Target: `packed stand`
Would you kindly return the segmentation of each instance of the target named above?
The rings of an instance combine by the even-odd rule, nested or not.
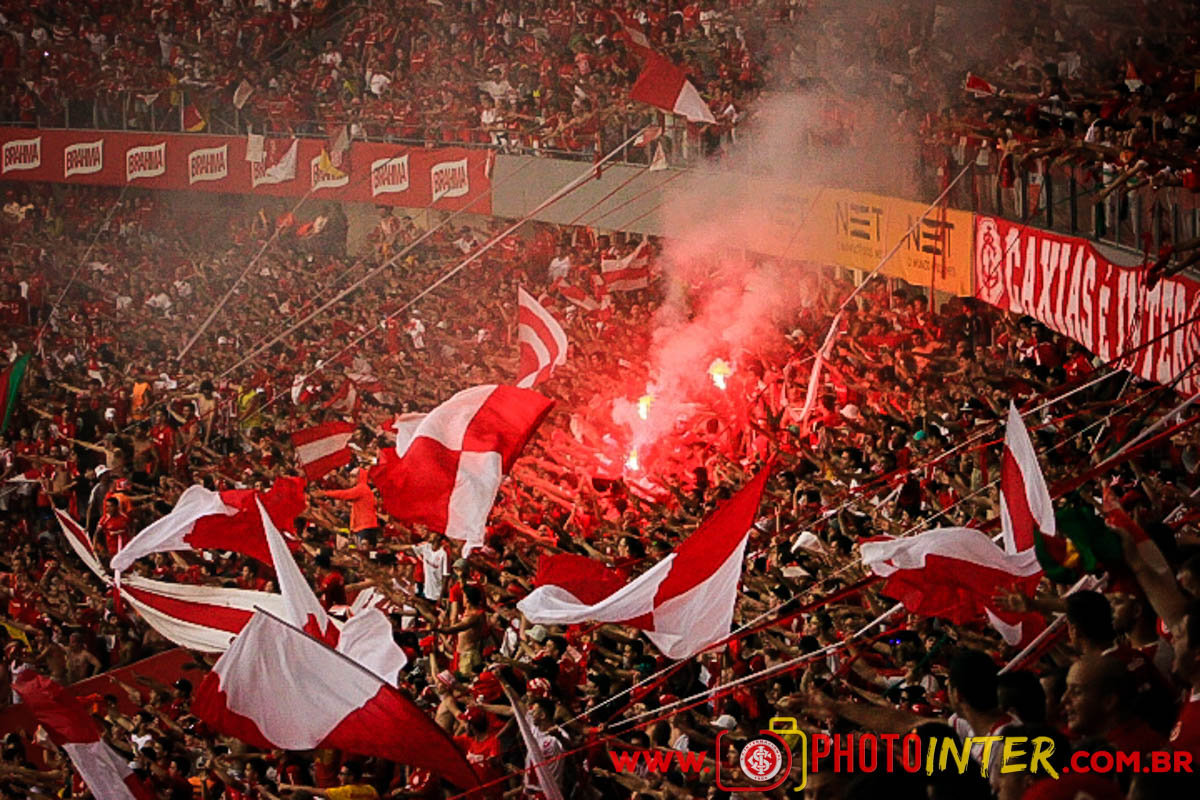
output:
[[[987,625],[900,615],[876,632],[806,662],[803,655],[843,641],[892,604],[864,579],[858,548],[869,537],[995,520],[1000,437],[1009,399],[1025,408],[1101,374],[1086,353],[1035,324],[956,300],[934,311],[920,294],[872,283],[844,317],[812,415],[801,418],[811,357],[849,286],[811,265],[795,265],[815,286],[809,307],[777,320],[777,335],[752,351],[730,352],[728,386],[705,390],[669,441],[644,451],[637,472],[610,464],[623,455],[611,404],[641,395],[666,279],[641,292],[605,294],[598,262],[634,249],[620,234],[541,226],[501,243],[485,260],[399,316],[391,312],[490,235],[487,230],[447,225],[374,282],[260,356],[239,365],[261,343],[416,238],[419,229],[385,211],[362,253],[345,253],[345,225],[335,212],[317,237],[288,215],[228,213],[201,239],[150,192],[29,187],[5,205],[4,334],[8,358],[35,353],[0,451],[7,680],[27,665],[67,685],[169,648],[131,609],[118,607],[66,546],[51,508],[63,509],[86,526],[101,553],[110,554],[171,508],[187,485],[264,488],[297,470],[289,435],[324,419],[354,419],[358,462],[308,487],[298,561],[328,608],[344,607],[369,586],[386,598],[397,641],[410,657],[400,685],[456,739],[493,797],[539,792],[502,688],[512,686],[531,716],[554,777],[574,797],[720,797],[709,775],[619,768],[613,754],[692,752],[712,763],[717,734],[724,731],[723,769],[736,770],[739,746],[776,715],[796,716],[805,730],[970,735],[1016,724],[1025,735],[1055,735],[1061,760],[1074,748],[1197,752],[1200,643],[1193,479],[1200,445],[1193,427],[1090,482],[1072,500],[1110,512],[1117,502],[1160,545],[1170,572],[1146,571],[1147,550],[1130,546],[1094,569],[1111,577],[1104,588],[1061,598],[1065,585],[1045,580],[1036,598],[1006,597],[1012,608],[1067,612],[1069,636],[1009,674],[995,673],[1014,654]],[[517,285],[533,290],[565,322],[571,357],[541,389],[558,404],[500,492],[484,548],[463,559],[456,541],[394,523],[359,486],[360,469],[391,443],[388,425],[397,414],[429,409],[466,385],[513,380]],[[770,461],[774,470],[746,556],[732,642],[672,665],[630,627],[529,625],[514,604],[531,590],[542,554],[584,554],[635,576],[664,557],[711,509]],[[92,699],[92,715],[158,796],[229,798],[328,796],[448,797],[456,793],[426,771],[336,752],[261,752],[204,728],[188,711],[197,671],[171,686],[126,681],[117,695]],[[1161,387],[1119,379],[1099,383],[1029,418],[1048,484],[1071,479],[1177,401]],[[988,781],[973,775],[812,775],[805,797],[868,798],[882,789],[904,797],[987,798]],[[83,791],[60,751],[27,729],[5,738],[0,786],[8,797]],[[276,577],[255,561],[220,553],[210,560],[187,554],[160,554],[137,569],[162,581],[270,590]],[[1195,788],[1184,775],[1081,776],[1093,797],[1154,797]],[[282,233],[181,363],[174,357],[277,227]],[[992,773],[1001,798],[1052,796],[1042,775]]]

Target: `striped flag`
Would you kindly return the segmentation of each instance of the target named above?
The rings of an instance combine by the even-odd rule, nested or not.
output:
[[[518,337],[520,352],[517,387],[530,388],[549,378],[554,368],[565,363],[568,343],[566,335],[558,321],[531,295],[522,288],[518,287],[519,308],[518,313]]]
[[[637,248],[631,253],[621,259],[602,259],[601,264],[602,276],[609,292],[620,291],[633,291],[647,288],[649,284],[649,257],[643,252],[649,240],[644,238]]]
[[[26,370],[30,358],[30,354],[25,354],[9,365],[0,375],[0,436],[6,431],[9,420],[15,407],[19,387]]]
[[[1001,504],[1001,522],[1005,551],[1011,554],[1021,553],[1035,546],[1034,531],[1039,530],[1047,536],[1055,536],[1055,517],[1052,501],[1027,430],[1015,404],[1010,403],[1006,434],[1002,459],[1000,492]]]
[[[295,433],[291,436],[297,459],[309,481],[317,480],[329,472],[349,464],[352,456],[349,443],[356,428],[354,424],[342,421],[330,421]]]

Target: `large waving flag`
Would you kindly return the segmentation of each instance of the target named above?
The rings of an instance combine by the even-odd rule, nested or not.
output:
[[[554,368],[565,363],[568,344],[566,334],[557,320],[531,295],[522,288],[518,287],[518,337],[520,352],[517,386],[521,388],[531,388],[549,378]]]
[[[314,638],[268,614],[257,613],[198,687],[191,711],[215,730],[264,749],[306,750],[330,748],[421,767],[442,776],[464,790],[479,785],[470,765],[447,734],[397,689]]]
[[[119,590],[121,599],[128,603],[152,628],[166,639],[180,646],[203,652],[223,652],[250,619],[256,607],[278,614],[285,614],[284,598],[279,594],[231,588],[164,582],[127,574],[122,581]],[[56,509],[55,513],[68,543],[88,568],[106,585],[112,585],[112,579],[102,564],[86,531],[65,512]]]
[[[1001,505],[1000,514],[1005,550],[1011,554],[1021,553],[1035,546],[1035,530],[1054,537],[1056,530],[1055,516],[1052,500],[1027,429],[1015,405],[1010,401],[1005,441],[1002,459],[1000,493]]]
[[[966,528],[943,528],[928,531],[912,536],[864,542],[860,547],[864,566],[886,579],[882,593],[901,601],[908,611],[925,616],[937,616],[958,624],[963,624],[984,615],[998,593],[1018,589],[1032,595],[1043,572],[1032,549],[1014,555],[1004,551],[983,532]]]
[[[651,569],[606,597],[595,598],[594,586],[601,582],[594,569],[581,568],[578,564],[562,561],[564,568],[560,574],[548,574],[550,569],[538,571],[543,583],[517,605],[530,622],[553,624],[572,624],[588,621],[620,623],[640,628],[662,653],[672,659],[686,658],[729,635],[748,535],[753,524],[769,472],[765,467],[755,478],[708,516],[691,536]]]
[[[394,640],[390,621],[378,607],[357,608],[344,624],[339,626],[326,612],[293,557],[284,539],[260,502],[258,506],[276,574],[282,600],[281,618],[327,644],[392,685],[396,685],[399,673],[407,664],[407,656]]]
[[[396,451],[381,450],[380,464],[370,470],[370,481],[378,488],[384,507],[395,519],[412,524],[420,524],[465,542],[465,553],[483,542],[486,522],[501,481],[553,404],[538,392],[509,386],[483,385],[461,391],[420,419],[411,431],[405,430],[397,438]]]
[[[268,492],[262,494],[250,489],[230,490],[215,492],[196,484],[184,491],[171,513],[145,528],[111,559],[111,568],[118,574],[126,570],[137,560],[157,552],[214,549],[225,550],[243,554],[270,565],[271,558],[256,503],[258,497],[277,527],[294,532],[294,520],[305,508],[304,480],[296,477],[279,477]]]
[[[646,64],[631,90],[631,99],[647,103],[663,110],[681,115],[694,122],[716,123],[715,117],[693,84],[688,80],[684,71],[660,55],[651,52],[646,55]]]
[[[77,698],[69,696],[59,684],[26,668],[15,676],[12,686],[38,722],[48,733],[52,742],[62,747],[93,796],[99,800],[153,800],[154,795],[133,773],[124,757],[102,740],[102,730]]]

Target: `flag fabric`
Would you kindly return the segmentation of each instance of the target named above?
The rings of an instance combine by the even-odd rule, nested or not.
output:
[[[338,178],[349,173],[349,159],[351,138],[349,124],[339,124],[330,139],[329,150],[329,156],[330,164],[334,171],[338,173]]]
[[[272,561],[256,506],[256,498],[261,495],[252,489],[230,490],[215,492],[197,484],[185,490],[170,513],[142,530],[110,560],[110,568],[118,574],[128,569],[136,560],[158,552],[213,549],[226,550],[247,555],[269,565]],[[285,477],[277,478],[270,491],[261,494],[262,502],[277,526],[294,533],[294,520],[306,507],[303,478]]]
[[[355,414],[359,411],[361,404],[361,399],[356,383],[346,376],[335,393],[321,408],[344,414]]]
[[[665,170],[670,166],[666,156],[665,149],[660,141],[656,147],[654,155],[648,167],[648,171],[661,171]]]
[[[562,284],[559,288],[559,292],[563,297],[574,305],[583,310],[589,312],[598,310],[601,306],[598,300],[582,288],[568,284]]]
[[[286,612],[281,594],[232,588],[162,582],[129,575],[122,578],[119,588],[120,598],[129,604],[152,628],[166,639],[180,646],[202,652],[225,652],[236,635],[241,632],[258,608],[279,614]]]
[[[636,56],[640,58],[645,58],[655,55],[649,39],[645,34],[642,25],[628,13],[616,9],[612,13],[616,16],[620,23],[623,31],[628,49]]]
[[[999,94],[999,88],[980,77],[968,72],[966,76],[964,87],[967,91],[979,97],[986,96],[994,96]]]
[[[406,441],[398,435],[396,450],[381,450],[379,464],[370,471],[371,482],[378,488],[385,509],[400,522],[419,524],[465,542],[464,554],[483,542],[486,521],[501,481],[551,407],[553,402],[531,390],[499,385],[481,385],[459,392],[425,416]]]
[[[316,481],[329,472],[349,464],[353,456],[349,443],[356,429],[353,423],[337,420],[327,422],[293,433],[291,439],[297,459],[309,482]]]
[[[377,676],[312,637],[274,617],[260,611],[253,618],[197,688],[191,711],[215,730],[264,749],[306,750],[330,748],[416,766],[436,773],[465,790],[479,785],[470,765],[447,734],[405,696]]]
[[[232,100],[233,106],[240,111],[245,105],[247,101],[254,91],[254,86],[243,78],[235,90]]]
[[[569,563],[561,575],[544,575],[545,582],[519,603],[518,608],[530,622],[550,624],[571,624],[589,621],[621,623],[642,629],[654,645],[668,658],[685,659],[729,635],[748,535],[753,524],[770,469],[766,468],[703,521],[696,531],[661,562],[608,596],[595,600],[594,573]]]
[[[565,363],[568,343],[565,332],[557,320],[531,295],[522,288],[518,287],[518,326],[519,360],[517,388],[531,388],[549,378],[554,368]]]
[[[1032,595],[1043,572],[1032,549],[1015,555],[1007,553],[981,531],[965,528],[943,528],[927,531],[914,536],[866,541],[860,547],[864,567],[886,579],[882,593],[898,600],[912,613],[944,618],[957,624],[964,624],[983,615],[997,593],[1016,589]]]
[[[282,147],[282,143],[275,140],[267,140],[264,149],[264,157],[260,163],[252,167],[252,185],[256,186],[264,184],[277,184],[292,181],[296,176],[298,157],[298,139],[293,139],[288,148],[276,157],[278,150]]]
[[[325,643],[393,686],[397,684],[399,673],[407,664],[407,656],[394,640],[390,620],[376,607],[358,608],[341,627],[329,616],[296,563],[285,541],[260,502],[258,508],[270,551],[284,610],[279,617]]]
[[[532,781],[527,781],[527,793],[536,787],[538,793],[547,800],[563,800],[561,788],[547,762],[547,755],[535,730],[533,721],[507,685],[501,685],[513,709],[513,718],[517,725],[527,752],[526,765],[532,763]]]
[[[0,375],[0,435],[4,435],[16,404],[20,384],[26,371],[31,354],[26,354],[19,357],[8,366]]]
[[[245,161],[260,164],[264,161],[266,154],[265,138],[262,134],[247,133],[247,139],[245,157]]]
[[[119,590],[119,599],[128,603],[152,628],[166,639],[180,646],[203,652],[223,652],[250,619],[255,608],[262,608],[278,614],[285,612],[282,596],[274,593],[209,586],[162,582],[132,575],[123,577]],[[56,509],[55,513],[69,545],[93,573],[106,585],[112,585],[112,579],[95,553],[94,547],[85,530],[66,513]]]
[[[571,587],[571,591],[582,604],[593,605],[621,589],[626,583],[619,574],[608,568],[601,562],[581,555],[563,553],[540,556],[538,569],[533,582],[535,587],[559,585]]]
[[[649,240],[644,238],[634,251],[619,259],[602,259],[601,264],[602,277],[609,292],[622,291],[633,291],[648,288],[650,275],[649,256],[644,252]]]
[[[13,688],[41,726],[46,730],[52,742],[62,747],[93,796],[99,800],[153,800],[155,794],[138,779],[128,765],[128,761],[104,741],[100,727],[92,718],[80,700],[67,694],[62,685],[27,668],[15,674]]]
[[[54,512],[69,546],[92,572],[103,579],[107,577],[105,569],[95,551],[93,543],[86,530],[81,526],[66,512],[54,507]]]
[[[1046,627],[1045,618],[1040,613],[1012,611],[991,603],[985,609],[985,615],[989,623],[1001,636],[1007,645],[1021,649],[1025,647],[1035,639]]]
[[[188,132],[199,132],[204,130],[206,126],[206,120],[198,107],[194,104],[185,102],[182,113],[182,125],[184,130]]]
[[[1022,418],[1015,405],[1010,401],[1006,433],[1002,458],[1000,490],[1001,510],[1000,516],[1005,550],[1012,555],[1035,547],[1034,529],[1048,536],[1055,536],[1055,521],[1053,504],[1032,443]]]
[[[631,99],[646,103],[666,111],[682,115],[692,122],[703,122],[712,124],[716,121],[709,108],[693,84],[687,80],[685,72],[665,58],[651,52],[646,56],[646,65],[631,90]]]
[[[659,138],[662,132],[661,126],[647,126],[635,139],[632,146],[643,147],[653,142]]]

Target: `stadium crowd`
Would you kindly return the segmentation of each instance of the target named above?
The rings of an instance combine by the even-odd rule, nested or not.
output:
[[[894,4],[751,1],[641,2],[625,5],[555,1],[524,3],[302,0],[295,2],[126,2],[0,4],[0,118],[12,123],[167,129],[241,131],[319,135],[346,124],[354,136],[499,146],[524,151],[605,152],[648,121],[645,108],[628,100],[641,63],[622,20],[641,30],[651,47],[683,66],[710,106],[718,124],[691,127],[700,152],[719,153],[737,124],[752,124],[763,91],[819,91],[843,133],[878,134],[879,117],[863,109],[885,108],[895,131],[922,130],[931,166],[975,160],[1009,187],[1020,173],[1044,174],[1051,167],[1071,168],[1104,183],[1196,186],[1193,170],[1199,139],[1194,41],[1200,24],[1194,5],[1183,0],[1105,4],[995,2],[946,5],[920,0]]]
[[[256,346],[419,236],[418,228],[386,211],[361,253],[346,253],[344,222],[333,217],[317,236],[291,216],[230,209],[206,224],[204,237],[153,192],[24,185],[3,209],[4,348],[9,361],[34,353],[0,450],[0,586],[6,601],[3,682],[28,665],[67,685],[171,647],[128,607],[119,607],[65,545],[51,507],[69,511],[109,554],[171,508],[187,485],[263,488],[298,469],[288,436],[323,419],[355,421],[356,462],[308,487],[298,558],[325,605],[337,609],[371,586],[386,598],[397,641],[410,657],[400,685],[456,738],[491,796],[543,797],[501,688],[511,686],[530,708],[545,758],[567,797],[689,798],[726,796],[703,774],[621,767],[611,754],[693,752],[736,776],[739,746],[777,715],[796,716],[804,730],[966,736],[998,732],[1054,736],[1060,766],[1074,749],[1200,752],[1200,576],[1192,485],[1200,459],[1200,440],[1190,426],[1091,479],[1063,501],[1126,545],[1090,554],[1086,538],[1033,598],[1002,597],[1014,611],[1067,614],[1066,632],[1001,676],[997,670],[1017,653],[986,624],[898,614],[861,639],[852,634],[893,604],[865,579],[858,548],[867,538],[949,525],[984,526],[998,515],[999,442],[1010,398],[1023,408],[1081,389],[1028,418],[1051,487],[1078,476],[1178,401],[1167,388],[1121,378],[1083,385],[1108,373],[1074,345],[1031,322],[955,299],[934,310],[919,292],[881,280],[868,284],[845,314],[811,415],[801,418],[810,360],[850,285],[812,265],[791,265],[813,285],[808,306],[777,320],[775,336],[729,355],[729,383],[699,393],[692,413],[634,467],[621,468],[623,432],[613,421],[613,401],[641,395],[659,307],[668,283],[660,260],[650,289],[606,295],[598,261],[633,249],[622,235],[545,225],[519,233],[399,317],[391,312],[492,233],[485,224],[444,226],[367,287],[259,355]],[[457,542],[390,521],[371,493],[343,492],[391,441],[389,423],[398,413],[427,410],[465,386],[514,379],[516,286],[530,289],[565,323],[572,354],[541,389],[558,403],[500,491],[484,548],[463,559]],[[530,625],[514,607],[531,590],[542,554],[570,551],[638,575],[686,537],[707,512],[770,461],[774,468],[747,553],[731,641],[673,666],[631,627]],[[427,771],[336,752],[263,752],[209,730],[188,712],[191,691],[206,662],[173,685],[126,679],[118,694],[88,699],[108,739],[160,798],[449,797],[456,792]],[[1003,774],[810,774],[808,798],[927,797],[1147,798],[1196,789],[1191,774]],[[2,796],[88,796],[59,749],[28,729],[8,731],[0,763]],[[139,567],[160,580],[271,590],[275,576],[257,562],[229,554],[162,553]],[[1099,521],[1119,504],[1159,547],[1170,569],[1155,571],[1151,551]],[[265,240],[278,236],[181,362],[176,356]],[[1089,569],[1108,582],[1063,598],[1067,583]]]

